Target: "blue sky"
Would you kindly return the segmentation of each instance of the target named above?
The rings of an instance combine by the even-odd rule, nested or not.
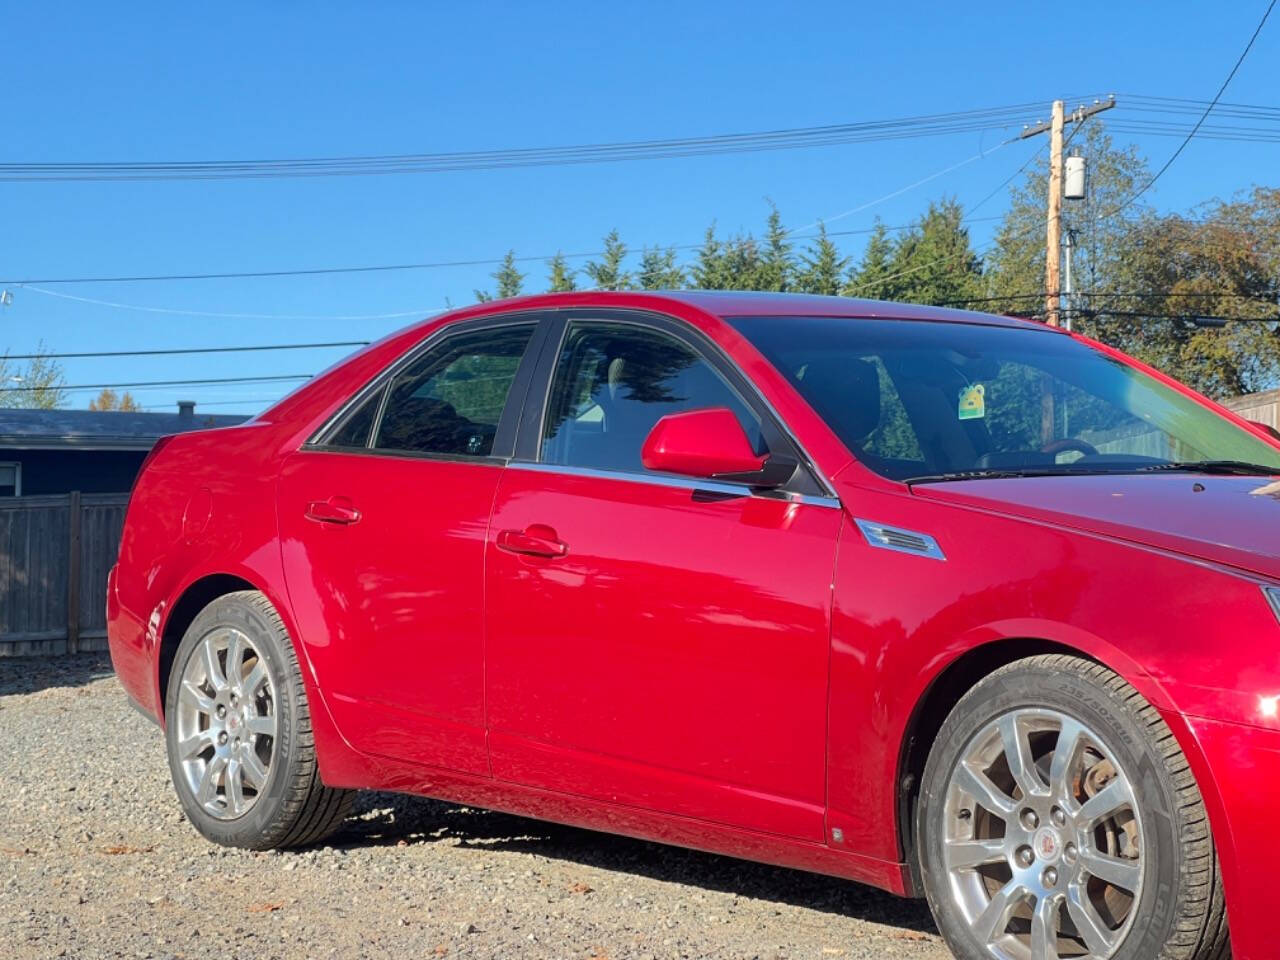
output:
[[[254,159],[483,149],[687,136],[878,119],[1038,101],[1104,91],[1210,99],[1262,15],[1263,0],[1221,4],[1184,3],[970,4],[737,3],[499,3],[14,5],[7,10],[0,83],[4,98],[2,155],[9,161]],[[992,132],[748,155],[542,168],[336,179],[163,183],[0,183],[0,279],[226,271],[468,259],[598,250],[601,236],[616,226],[630,246],[696,242],[713,218],[725,232],[759,228],[771,197],[791,227],[834,216],[988,149],[1008,133]],[[56,286],[59,293],[154,308],[216,313],[333,318],[435,312],[491,284],[489,266],[305,278]],[[95,306],[9,286],[14,302],[0,313],[0,349],[72,351],[374,338],[408,320],[274,320],[183,316]],[[1177,210],[1260,183],[1276,184],[1280,144],[1193,142],[1150,195],[1157,207]],[[70,383],[307,373],[326,367],[341,350],[228,356],[66,361]],[[974,204],[1046,144],[1044,138],[1008,147],[883,204],[840,220],[839,229],[907,223],[942,193]],[[1223,100],[1280,106],[1280,21],[1264,31]],[[255,411],[286,386],[241,385],[134,390],[146,406],[169,407],[178,397],[196,399],[211,412]],[[1178,141],[1153,135],[1136,141],[1155,167]],[[539,289],[545,270],[534,263],[528,285]],[[992,224],[974,224],[975,242],[987,240]],[[996,197],[981,214],[1000,214],[1004,197]]]

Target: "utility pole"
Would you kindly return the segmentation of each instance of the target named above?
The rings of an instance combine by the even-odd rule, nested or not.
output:
[[[1046,132],[1050,132],[1050,163],[1047,206],[1046,237],[1046,319],[1051,326],[1058,326],[1061,318],[1061,290],[1062,226],[1061,221],[1063,166],[1063,132],[1066,121],[1078,123],[1095,114],[1114,107],[1116,102],[1113,96],[1087,107],[1081,105],[1069,115],[1065,114],[1063,100],[1054,100],[1050,121],[1025,128],[1018,139],[1024,139]]]

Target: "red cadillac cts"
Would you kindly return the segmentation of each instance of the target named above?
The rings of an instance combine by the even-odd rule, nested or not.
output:
[[[1275,958],[1280,796],[1280,442],[1180,385],[1104,346],[1028,321],[905,305],[790,295],[578,293],[484,304],[422,323],[360,351],[244,426],[177,436],[158,445],[134,488],[108,602],[113,665],[133,701],[163,725],[175,789],[192,824],[213,842],[257,849],[316,843],[340,826],[356,788],[410,792],[836,875],[927,899],[952,950],[962,958]]]

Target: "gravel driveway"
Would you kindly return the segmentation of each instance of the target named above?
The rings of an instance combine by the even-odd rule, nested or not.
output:
[[[922,903],[898,899],[852,883],[432,801],[387,794],[363,794],[353,818],[327,848],[282,854],[231,851],[211,846],[185,822],[170,786],[160,731],[128,706],[103,654],[56,659],[0,659],[0,957],[236,957],[254,960],[276,957],[512,958],[787,957],[943,958],[948,956]]]

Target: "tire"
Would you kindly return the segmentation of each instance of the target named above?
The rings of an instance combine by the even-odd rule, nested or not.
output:
[[[1226,960],[1230,955],[1226,911],[1216,854],[1202,797],[1177,742],[1158,712],[1118,675],[1095,663],[1062,654],[1020,660],[997,670],[964,695],[943,724],[927,759],[916,809],[920,881],[940,931],[955,955],[963,960],[1059,956],[1041,944],[1059,945],[1051,934],[1074,936],[1072,944],[1086,956],[1133,960]],[[1077,956],[1062,943],[1064,955]]]
[[[173,783],[188,819],[204,837],[220,845],[260,850],[315,845],[338,829],[349,812],[354,792],[326,787],[320,780],[308,704],[294,647],[276,611],[261,592],[243,591],[221,596],[202,610],[186,631],[175,656],[166,694],[166,746]]]

